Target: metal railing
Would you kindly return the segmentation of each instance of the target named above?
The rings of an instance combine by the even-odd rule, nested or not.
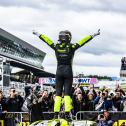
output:
[[[4,113],[0,113],[0,126],[17,126],[21,125],[22,126],[25,122],[27,125],[28,126],[28,122],[30,125],[30,113],[26,112],[2,112]]]
[[[8,112],[4,113],[0,113],[0,126],[29,126],[30,124],[30,122],[31,114],[27,112]],[[77,112],[75,117],[75,121],[86,121],[84,120],[92,121],[96,121],[99,114],[103,114],[103,112],[99,111],[81,111]],[[112,111],[108,112],[110,113],[112,120],[116,121],[121,120],[126,120],[126,112],[118,111],[119,112]],[[43,120],[49,120],[53,119],[54,115],[54,112],[43,112],[44,118]],[[62,111],[61,114],[64,114]]]
[[[103,112],[101,111],[80,111],[76,113],[76,120],[85,120],[96,121],[99,114],[103,114]],[[126,112],[119,111],[117,112],[113,111],[109,111],[111,118],[116,121],[119,119],[125,120],[126,118]]]
[[[54,115],[54,112],[43,112],[44,121],[45,120],[49,120],[53,119]]]

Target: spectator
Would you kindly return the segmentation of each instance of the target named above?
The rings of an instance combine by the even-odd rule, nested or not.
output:
[[[107,90],[103,90],[104,95],[105,93],[105,98],[109,97],[108,96],[108,90],[106,89]]]
[[[32,90],[31,86],[25,86],[25,99],[31,94]]]
[[[107,99],[109,102],[108,103],[110,107],[109,107],[108,111],[117,111],[117,110],[114,106],[113,102],[113,98],[110,94],[107,98]]]
[[[35,122],[35,121],[43,119],[42,114],[41,105],[40,100],[38,104],[39,95],[36,96],[34,93],[34,91],[27,99],[27,106],[31,114],[31,122]]]
[[[86,107],[86,111],[94,111],[95,110],[93,102],[94,98],[94,94],[90,94],[88,95],[87,96]]]
[[[123,103],[123,112],[126,112],[126,99]]]
[[[55,92],[53,92],[51,97],[50,98],[50,111],[53,111],[54,107],[54,102],[56,94],[56,90]]]
[[[72,98],[74,103],[75,100],[76,102],[76,98],[78,94],[83,94],[84,95],[84,91],[83,93],[81,89],[80,88],[80,87],[75,87],[75,88]],[[84,96],[83,96],[83,97],[84,97]]]
[[[7,109],[6,99],[3,95],[3,93],[0,89],[0,106],[3,112],[4,110],[4,112],[8,110]]]
[[[124,100],[122,101],[120,107],[121,105],[121,110],[124,112],[126,112],[126,97],[122,99]]]
[[[113,122],[114,122],[111,118],[110,113],[108,111],[104,111],[104,114],[103,114],[106,121],[107,121],[108,125],[108,126],[112,126]]]
[[[119,86],[118,84],[115,90],[115,92],[120,92],[121,94],[121,96],[125,96],[125,93]]]
[[[110,119],[112,118],[111,117],[108,111],[104,111],[103,114],[100,114],[98,115],[97,126],[113,126],[114,121]]]
[[[29,112],[28,105],[28,103],[31,98],[32,89],[31,86],[25,86],[25,93],[24,102],[21,109],[23,113],[24,112]]]
[[[105,94],[106,93],[101,92],[100,96],[97,96],[94,100],[94,104],[96,112],[97,111],[109,110],[109,108],[113,108],[112,107],[108,100],[107,99],[106,95],[107,95],[107,93]]]
[[[80,87],[77,87],[74,92],[75,97],[76,96],[80,93],[82,93],[82,89],[81,91]]]
[[[121,92],[119,91],[120,92],[117,91],[114,98],[113,97],[113,101],[114,107],[118,110],[116,111],[121,111],[121,104],[123,100],[121,96]]]
[[[22,102],[24,102],[20,99],[22,99],[21,96],[17,95],[16,92],[15,88],[10,88],[9,93],[9,97],[7,99],[7,111],[10,112],[20,112],[21,110],[21,108],[23,104]]]
[[[44,90],[41,98],[42,98],[41,104],[42,106],[42,111],[44,112],[48,112],[50,108],[51,102],[49,98],[48,97],[48,91],[46,90]]]
[[[43,115],[42,112],[48,112],[50,107],[50,100],[48,98],[48,93],[46,89],[45,91],[41,92],[43,91],[39,91],[37,94],[37,91],[34,91],[31,95],[30,99],[26,100],[29,102],[27,104],[29,109],[31,112],[31,121],[33,122],[38,120],[42,120],[43,119]]]
[[[22,97],[20,92],[17,92],[16,95],[17,99],[19,100],[18,105],[19,103],[18,108],[19,106],[19,110],[21,113],[21,109],[23,105],[24,101],[23,97]]]
[[[85,111],[86,109],[86,108],[85,104],[86,106],[85,101],[83,97],[82,93],[79,93],[79,95],[78,93],[74,102],[74,111],[75,115],[78,111]]]
[[[87,92],[86,90],[86,95],[93,94],[93,98],[96,98],[97,94],[95,90],[94,91],[94,86],[92,85],[91,84],[88,88]]]

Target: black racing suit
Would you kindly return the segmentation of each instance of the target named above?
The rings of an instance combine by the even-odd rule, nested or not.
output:
[[[72,44],[69,44],[65,43],[65,44],[61,43],[62,44],[58,44],[57,43],[55,52],[58,63],[57,65],[56,80],[56,95],[61,96],[63,88],[64,85],[64,95],[69,95],[69,96],[71,95],[71,91],[73,79],[72,64],[72,62],[75,50],[77,49],[73,48],[72,49]]]
[[[56,96],[61,96],[62,94],[63,88],[64,86],[64,95],[66,96],[70,96],[71,94],[71,92],[73,80],[72,63],[74,54],[77,49],[82,46],[90,40],[92,39],[92,36],[90,35],[87,36],[80,41],[74,44],[68,43],[67,42],[63,43],[59,43],[55,45],[49,38],[44,35],[40,35],[39,38],[49,45],[51,48],[55,50],[55,54],[57,59],[57,64],[56,81]]]

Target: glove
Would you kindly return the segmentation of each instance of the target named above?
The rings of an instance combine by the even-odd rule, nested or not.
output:
[[[34,30],[33,29],[33,34],[39,37],[41,34]]]
[[[99,28],[96,34],[95,32],[92,36],[92,38],[93,38],[98,35],[100,35],[100,30]]]

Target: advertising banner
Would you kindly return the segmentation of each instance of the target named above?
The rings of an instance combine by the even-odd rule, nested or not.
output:
[[[97,78],[73,78],[73,84],[96,84],[98,82]],[[55,84],[56,82],[55,78],[39,78],[39,84],[42,84],[40,85],[45,84]]]

